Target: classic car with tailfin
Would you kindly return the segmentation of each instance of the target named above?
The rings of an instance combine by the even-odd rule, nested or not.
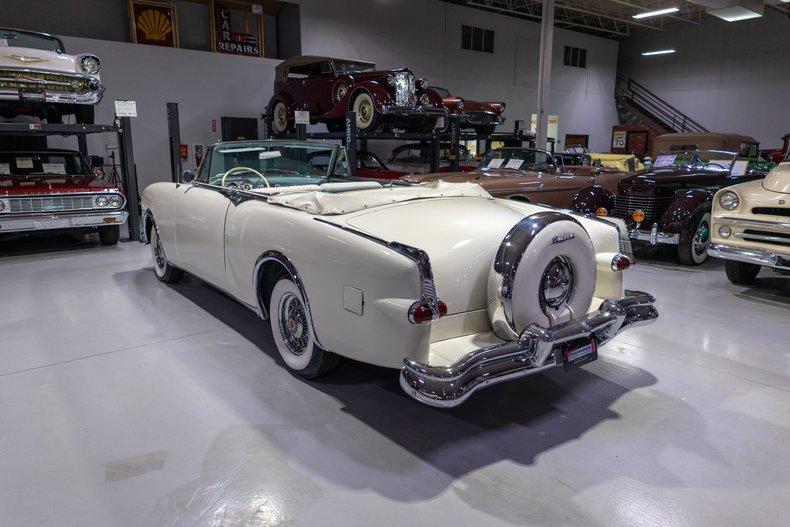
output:
[[[408,395],[431,406],[458,406],[479,388],[557,367],[571,368],[596,359],[598,349],[622,330],[653,321],[658,316],[652,295],[622,289],[622,273],[634,263],[621,221],[573,214],[535,205],[494,198],[478,185],[439,182],[407,186],[348,180],[344,147],[332,144],[290,141],[218,142],[209,151],[196,176],[185,172],[182,183],[154,183],[142,195],[143,224],[141,240],[150,244],[155,274],[162,282],[175,283],[187,271],[214,285],[269,321],[277,349],[288,369],[308,379],[332,372],[341,356],[399,370],[401,386]],[[318,152],[332,160],[325,168],[305,161]]]
[[[100,78],[100,61],[96,55],[89,53],[74,55],[66,54],[62,41],[50,34],[0,27],[0,116],[7,120],[22,116],[34,117],[53,123],[61,123],[64,115],[74,114],[77,123],[93,124],[94,120],[94,107],[102,98],[104,87]]]
[[[433,86],[431,88],[441,96],[443,104],[449,115],[457,115],[461,129],[471,129],[480,134],[487,135],[494,133],[496,126],[506,122],[503,114],[506,106],[505,102],[483,102],[451,95],[447,89]]]
[[[345,130],[345,116],[348,111],[354,111],[356,115],[356,125],[359,130],[372,131],[384,128],[397,128],[418,131],[430,131],[437,125],[437,119],[447,115],[440,96],[428,86],[426,79],[418,78],[407,68],[388,70],[376,70],[373,62],[316,56],[296,56],[282,62],[275,69],[274,93],[266,109],[266,116],[269,128],[276,136],[294,131],[295,110],[309,110],[311,123],[325,123],[330,132]]]
[[[712,244],[708,251],[711,256],[724,259],[726,274],[731,282],[741,285],[752,284],[763,266],[790,272],[790,152],[787,152],[783,162],[770,171],[765,179],[739,184],[720,191],[714,196],[712,214]]]

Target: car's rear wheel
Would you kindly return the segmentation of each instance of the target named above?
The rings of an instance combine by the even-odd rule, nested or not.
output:
[[[118,243],[120,236],[120,226],[116,225],[112,225],[110,226],[103,226],[98,228],[98,233],[100,241],[102,245],[115,245]]]
[[[356,115],[356,125],[358,130],[377,130],[381,119],[380,115],[377,111],[373,100],[369,93],[365,92],[360,92],[355,98],[352,105],[352,109]]]
[[[691,266],[703,264],[708,257],[707,249],[710,244],[711,235],[710,237],[711,229],[710,224],[711,214],[706,212],[698,217],[693,231],[681,233],[679,240],[678,250],[678,259],[682,264]]]
[[[759,265],[736,261],[726,260],[725,263],[725,271],[728,278],[733,284],[740,285],[749,285],[753,284],[762,266]]]
[[[155,226],[151,228],[150,240],[150,244],[155,274],[160,281],[166,283],[176,283],[180,281],[183,276],[183,271],[168,262],[157,231]]]
[[[490,135],[494,133],[496,128],[496,125],[488,125],[484,126],[479,126],[473,127],[474,131],[479,134],[484,135]]]
[[[274,106],[272,112],[272,131],[278,135],[286,133],[290,131],[291,127],[286,106],[282,101],[277,101]]]
[[[274,341],[282,358],[289,370],[307,379],[313,379],[328,374],[338,366],[340,357],[333,353],[321,349],[316,343],[314,330],[306,302],[298,286],[289,277],[283,277],[274,285],[269,304],[269,317]]]

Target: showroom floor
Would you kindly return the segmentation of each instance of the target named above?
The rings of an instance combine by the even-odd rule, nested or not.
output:
[[[159,283],[151,272],[148,248],[129,242],[110,248],[56,238],[57,250],[43,249],[43,242],[5,242],[0,260],[0,454],[0,524],[5,525],[203,525],[207,526],[372,525],[786,525],[790,485],[790,325],[790,276],[764,271],[754,288],[730,286],[718,261],[693,269],[675,267],[666,256],[647,259],[627,275],[627,286],[655,292],[662,318],[654,325],[625,333],[603,350],[601,360],[567,375],[557,371],[484,390],[459,409],[442,411],[419,405],[401,393],[394,371],[347,362],[322,383],[307,383],[290,376],[277,360],[268,326],[239,305],[193,279],[172,287]]]

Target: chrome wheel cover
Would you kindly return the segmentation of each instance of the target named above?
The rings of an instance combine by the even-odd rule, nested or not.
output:
[[[153,251],[154,263],[156,267],[160,272],[164,272],[166,265],[166,261],[165,254],[158,235],[158,232],[154,231],[154,237],[155,239],[152,247]]]
[[[540,304],[544,311],[548,308],[554,309],[558,309],[566,303],[572,294],[573,288],[573,272],[571,263],[565,256],[558,256],[551,260],[545,269],[542,276],[539,290]]]
[[[287,126],[287,119],[286,110],[284,104],[278,103],[275,108],[275,113],[274,117],[275,121],[275,127],[279,131],[285,130]]]
[[[710,244],[710,226],[708,221],[702,220],[697,227],[692,243],[692,248],[696,256],[704,254]]]
[[[371,122],[373,114],[373,110],[372,103],[368,98],[361,97],[356,105],[357,117],[361,125],[367,125]]]
[[[298,356],[304,354],[307,350],[307,346],[310,339],[310,331],[304,306],[300,298],[296,295],[292,293],[286,293],[280,298],[278,308],[278,324],[280,329],[280,333],[285,345],[292,354]]]

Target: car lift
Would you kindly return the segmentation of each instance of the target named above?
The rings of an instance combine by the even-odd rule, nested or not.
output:
[[[521,127],[521,121],[515,121],[513,133],[497,133],[487,135],[461,131],[458,116],[452,115],[448,117],[448,126],[443,130],[435,129],[431,132],[422,133],[387,131],[368,132],[357,130],[355,112],[349,110],[345,117],[345,132],[307,132],[304,124],[296,124],[296,133],[277,136],[275,137],[302,140],[310,139],[333,140],[340,140],[346,147],[349,169],[352,177],[356,175],[357,151],[366,151],[368,140],[397,140],[431,144],[430,172],[438,172],[442,143],[450,143],[450,171],[459,171],[460,142],[468,140],[485,141],[485,151],[489,150],[492,142],[501,142],[510,147],[522,146],[526,142],[531,148],[535,146],[534,134],[524,131]],[[265,128],[264,137],[275,138]],[[554,142],[550,138],[550,143],[553,148]]]
[[[10,138],[16,137],[37,138],[46,141],[46,137],[53,136],[76,136],[79,150],[83,157],[88,158],[87,135],[101,133],[117,133],[121,173],[122,188],[126,197],[129,216],[129,240],[137,240],[140,227],[139,194],[136,170],[133,153],[130,121],[129,117],[116,118],[114,125],[88,124],[59,124],[6,122],[0,123],[0,150],[17,149],[18,145]]]

